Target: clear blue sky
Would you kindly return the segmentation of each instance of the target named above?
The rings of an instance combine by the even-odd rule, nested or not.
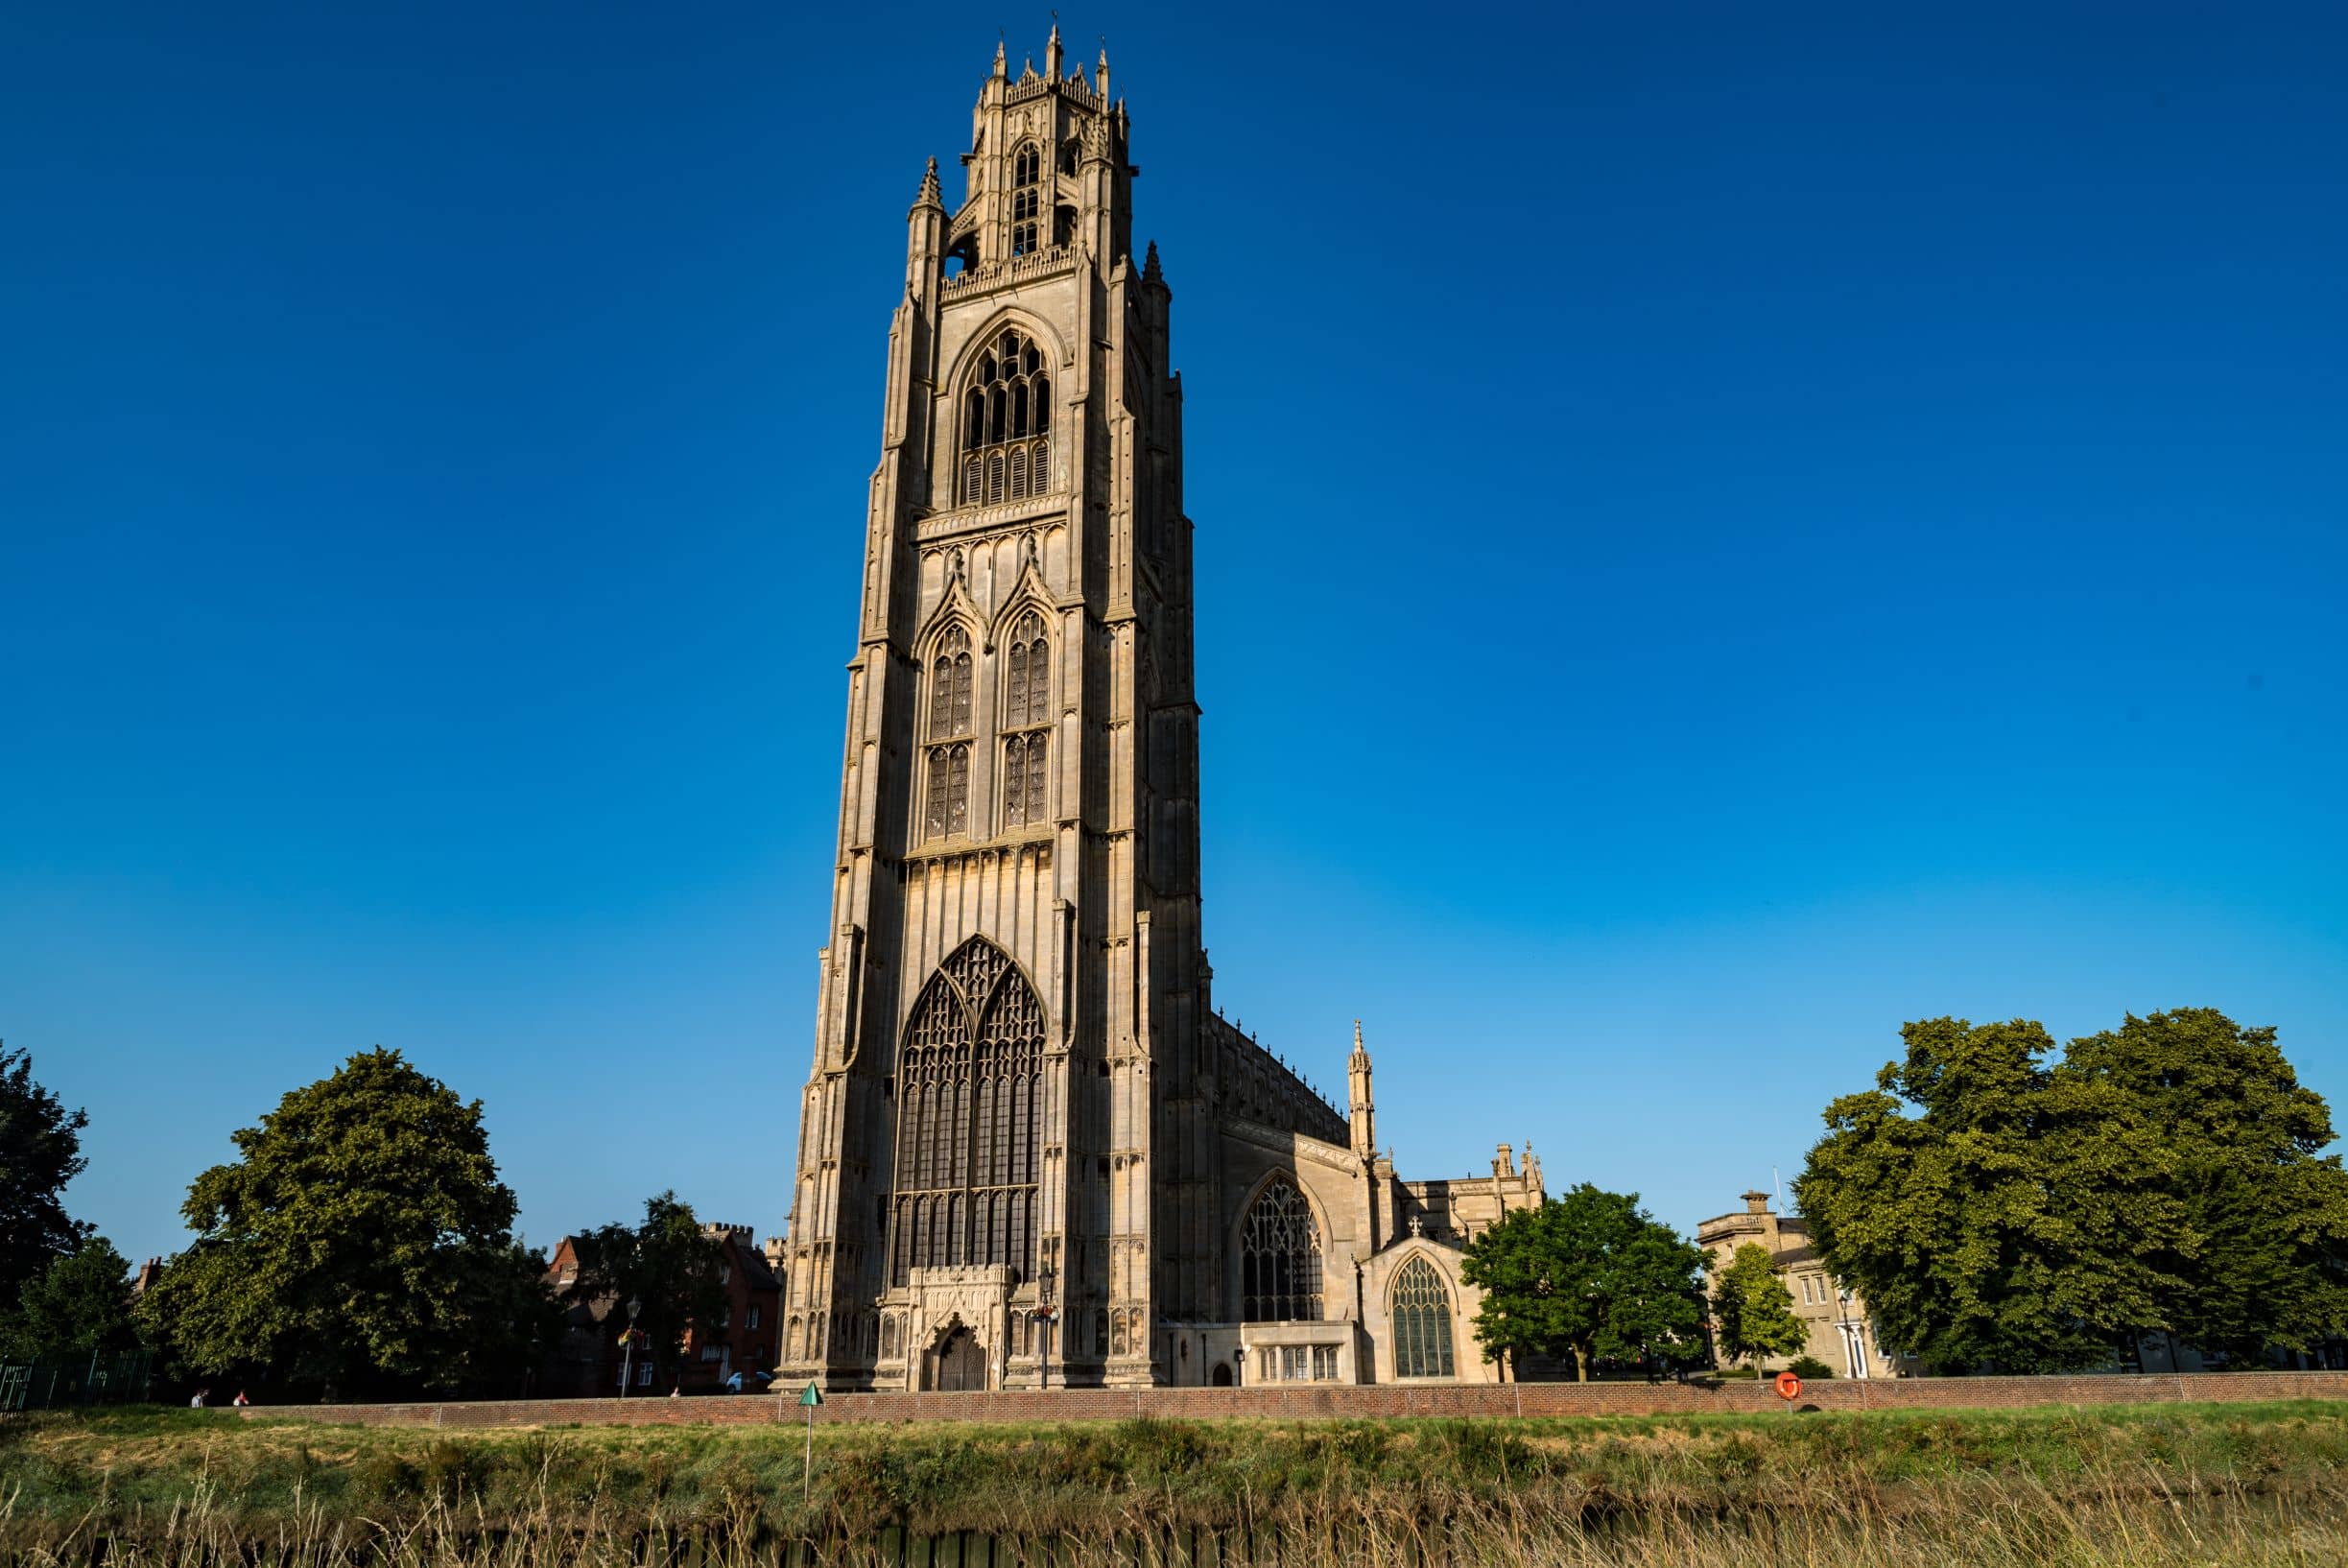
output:
[[[1209,943],[1224,1006],[1334,1089],[1357,1015],[1377,1057],[1381,1131],[1410,1174],[1467,1174],[1530,1135],[1552,1181],[1634,1189],[1683,1226],[1798,1166],[1830,1096],[1865,1086],[1911,1016],[2037,1017],[2064,1036],[2179,1004],[2275,1025],[2308,1080],[2348,1112],[2348,14],[2336,8],[1623,6],[1483,10],[1062,8],[1081,59],[1104,31],[1134,118],[1140,215],[1173,283],[1197,534]],[[781,1228],[821,941],[866,478],[877,455],[884,340],[922,160],[953,164],[1002,21],[1017,58],[1042,48],[1048,13],[840,7],[9,6],[0,45],[0,1031],[92,1125],[72,1204],[134,1257],[177,1247],[185,1184],[282,1093],[380,1041],[481,1100],[532,1241],[623,1215],[672,1185],[707,1216]]]

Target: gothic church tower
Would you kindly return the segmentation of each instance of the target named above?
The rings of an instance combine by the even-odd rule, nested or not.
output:
[[[1009,74],[1000,48],[976,107],[961,202],[948,210],[933,161],[910,211],[904,291],[890,321],[881,460],[870,483],[860,625],[848,683],[838,856],[788,1237],[784,1373],[840,1390],[1167,1382],[1158,1315],[1203,1320],[1220,1315],[1223,1281],[1198,896],[1197,719],[1192,684],[1191,525],[1181,510],[1181,385],[1169,367],[1169,299],[1154,249],[1133,259],[1128,122],[1103,54],[1095,73],[1065,69],[1055,27],[1041,69]]]

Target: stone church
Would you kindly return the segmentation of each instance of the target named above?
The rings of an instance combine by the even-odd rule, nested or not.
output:
[[[1543,1200],[1540,1165],[1502,1144],[1487,1175],[1407,1183],[1375,1143],[1369,1059],[1357,1025],[1341,1111],[1217,1011],[1200,925],[1198,708],[1193,684],[1192,523],[1183,506],[1182,379],[1172,367],[1171,294],[1154,244],[1134,259],[1129,121],[1103,53],[1092,73],[1067,66],[1055,27],[1037,68],[1009,72],[1001,47],[976,104],[961,202],[946,206],[933,158],[909,213],[904,287],[890,322],[881,458],[870,483],[857,648],[849,666],[839,845],[788,1237],[782,1372],[833,1390],[1502,1380],[1471,1333],[1478,1294],[1459,1278],[1462,1243],[1508,1210]]]

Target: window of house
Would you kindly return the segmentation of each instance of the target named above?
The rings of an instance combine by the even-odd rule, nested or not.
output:
[[[641,1388],[648,1388],[652,1386],[654,1373],[654,1367],[651,1360],[648,1359],[637,1364],[637,1385]]]
[[[753,1304],[748,1307],[746,1327],[754,1330],[761,1326],[763,1310],[761,1305]]]
[[[1333,1381],[1337,1376],[1337,1347],[1332,1345],[1314,1345],[1312,1349],[1312,1375],[1315,1381]]]
[[[704,1363],[714,1363],[720,1359],[721,1350],[719,1346],[713,1343],[702,1345],[700,1354],[700,1360]]]
[[[730,1265],[722,1261],[717,1267],[717,1281],[722,1286],[730,1282]]]
[[[1303,1381],[1309,1378],[1309,1346],[1299,1345],[1281,1346],[1282,1358],[1282,1379],[1289,1381]]]

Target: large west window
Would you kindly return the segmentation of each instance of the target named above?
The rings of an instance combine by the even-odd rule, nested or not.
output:
[[[1044,1018],[1039,997],[1008,955],[984,938],[974,938],[950,956],[928,982],[909,1022],[896,1071],[897,1128],[889,1252],[891,1282],[903,1285],[914,1267],[1006,1264],[1022,1279],[1034,1273]]]

